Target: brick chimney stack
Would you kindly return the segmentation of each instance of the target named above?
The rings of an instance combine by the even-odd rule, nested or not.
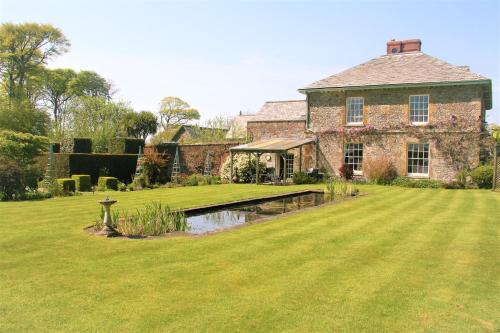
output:
[[[420,39],[400,40],[398,41],[393,39],[393,40],[387,42],[387,54],[394,54],[406,52],[421,51],[421,44],[422,44]]]

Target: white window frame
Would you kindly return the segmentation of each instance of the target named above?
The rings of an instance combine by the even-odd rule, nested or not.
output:
[[[429,113],[430,99],[430,95],[428,94],[419,94],[417,95],[410,95],[408,101],[408,115],[409,123],[412,125],[420,126],[429,124]],[[412,97],[420,97],[422,96],[427,97],[427,121],[412,121],[412,112],[411,107],[412,103],[411,101]]]
[[[431,157],[431,148],[429,143],[425,142],[420,142],[422,143],[408,143],[407,146],[406,153],[406,157],[407,173],[408,177],[417,178],[429,178],[429,174]],[[427,166],[426,164],[427,169],[427,173],[415,172],[409,172],[410,165],[409,161],[410,159],[408,155],[410,151],[410,145],[427,145]],[[421,159],[417,156],[417,158],[413,158],[411,159],[417,160]],[[418,154],[420,147],[418,147],[417,152],[417,154]]]
[[[355,156],[356,157],[360,160],[358,162],[360,170],[355,170],[353,166],[353,171],[354,175],[362,175],[363,173],[362,165],[363,165],[364,146],[363,143],[357,142],[349,142],[344,144],[343,162],[347,165],[353,165],[346,162],[346,154],[348,150],[355,151],[361,151],[361,155]],[[348,149],[348,145],[358,145],[358,147],[358,149]],[[359,146],[361,146],[361,149],[360,148],[359,150]]]
[[[346,124],[352,126],[361,126],[365,123],[363,122],[364,118],[364,97],[348,97],[346,100]],[[351,100],[355,100],[353,99],[360,99],[362,103],[361,106],[361,121],[349,121],[349,110]]]

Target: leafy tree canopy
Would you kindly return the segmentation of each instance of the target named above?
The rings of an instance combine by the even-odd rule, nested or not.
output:
[[[133,112],[128,114],[124,118],[124,126],[126,131],[128,135],[133,137],[146,139],[148,135],[152,135],[156,133],[158,125],[158,120],[156,115],[151,112],[147,111],[142,111],[138,113]]]
[[[2,76],[4,86],[10,98],[27,97],[26,84],[32,73],[40,69],[40,66],[45,65],[47,61],[55,56],[66,52],[70,46],[69,42],[60,30],[49,24],[26,23],[20,24],[5,23],[0,26],[0,73]]]
[[[112,93],[111,91],[112,87],[110,83],[104,78],[95,72],[91,71],[81,71],[74,80],[70,83],[70,88],[76,95],[81,96],[100,97],[111,98]]]
[[[186,102],[177,97],[166,97],[161,100],[159,112],[160,116],[160,121],[165,130],[172,125],[183,125],[188,123],[193,120],[197,120],[200,119],[200,115],[197,109],[193,108]]]
[[[125,136],[122,129],[125,117],[134,111],[124,102],[112,102],[103,97],[89,97],[85,96],[74,99],[68,108],[72,121],[72,135],[76,137],[88,137],[92,139],[94,152],[107,152],[111,140],[118,136]]]
[[[26,133],[22,133],[5,130],[0,130],[0,156],[14,162],[23,167],[27,166],[34,163],[34,158],[43,152],[46,151],[49,144],[49,141],[47,137],[39,136]]]

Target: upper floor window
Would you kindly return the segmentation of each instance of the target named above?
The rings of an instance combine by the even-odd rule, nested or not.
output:
[[[429,95],[412,95],[409,99],[409,105],[410,123],[415,124],[423,124],[428,123],[428,117]]]
[[[346,143],[344,149],[344,163],[353,169],[354,174],[362,174],[363,148],[363,143]]]
[[[351,97],[347,98],[347,104],[346,121],[348,125],[359,125],[363,124],[363,114],[364,98],[362,97]]]
[[[408,145],[407,158],[407,171],[409,176],[428,176],[429,170],[429,143],[413,143]]]

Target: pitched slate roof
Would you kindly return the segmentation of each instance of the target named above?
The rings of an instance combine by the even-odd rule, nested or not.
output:
[[[490,79],[468,70],[466,66],[456,66],[428,55],[422,52],[404,52],[402,53],[383,55],[362,64],[353,67],[339,73],[313,83],[298,91],[305,91],[314,89],[359,87],[370,86],[436,83],[458,83],[466,81],[485,81]]]
[[[305,100],[293,100],[289,101],[269,101],[264,104],[256,115],[249,119],[249,121],[269,121],[292,120],[305,120],[307,111],[307,104]]]

